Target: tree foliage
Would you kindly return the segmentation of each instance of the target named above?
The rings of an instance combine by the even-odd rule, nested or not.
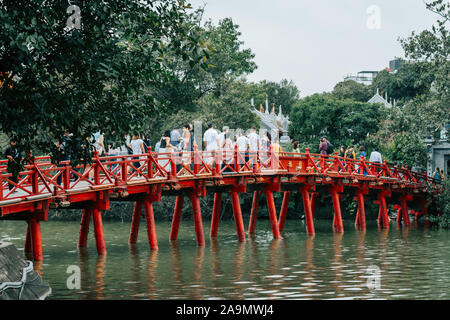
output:
[[[332,92],[334,97],[340,100],[350,99],[356,101],[365,103],[370,100],[373,95],[373,91],[371,87],[357,82],[352,80],[347,81],[343,81],[336,84]]]
[[[206,59],[207,52],[191,34],[187,12],[190,7],[182,0],[149,1],[133,0],[115,0],[104,2],[85,0],[71,2],[81,8],[81,29],[67,28],[66,22],[70,15],[66,13],[68,3],[60,1],[28,1],[4,0],[0,4],[0,68],[3,73],[0,104],[0,131],[17,136],[22,150],[37,149],[58,158],[59,153],[54,144],[67,129],[82,141],[100,128],[111,137],[119,138],[121,132],[129,132],[143,126],[153,112],[166,103],[166,99],[156,94],[154,89],[174,80],[177,76],[168,66],[168,53],[186,62],[193,67]]]
[[[260,84],[262,88],[266,93],[269,105],[275,104],[277,107],[282,105],[282,110],[283,114],[289,114],[292,107],[299,99],[300,91],[297,87],[294,82],[286,79],[282,79],[279,83],[265,80],[261,81]]]
[[[379,128],[379,124],[384,115],[380,105],[376,104],[363,103],[352,100],[338,100],[331,94],[316,94],[300,100],[292,109],[290,118],[292,122],[290,128],[290,132],[295,140],[306,142],[306,145],[310,147],[312,152],[317,152],[319,141],[322,136],[326,136],[332,144],[337,147],[341,145],[366,145],[366,140],[368,135],[376,133]]]

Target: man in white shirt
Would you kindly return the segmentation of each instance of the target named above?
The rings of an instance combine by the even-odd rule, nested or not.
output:
[[[380,153],[376,147],[373,152],[371,154],[369,160],[369,162],[382,163],[382,157]]]
[[[256,132],[256,127],[252,127],[250,133],[248,134],[249,146],[249,153],[251,160],[251,165],[253,168],[253,163],[256,163],[257,155],[258,150],[259,152],[261,142],[259,136]]]
[[[215,151],[219,149],[219,136],[217,132],[211,123],[208,123],[208,128],[204,134],[203,138],[205,147],[204,148],[205,151]],[[204,161],[209,164],[211,163],[212,159],[212,158],[208,156],[209,157],[204,157]]]
[[[248,138],[240,132],[239,135],[239,136],[236,141],[236,143],[240,152],[242,160],[241,158],[238,163],[243,164],[243,161],[248,162],[248,155],[247,150],[248,152],[250,144]]]

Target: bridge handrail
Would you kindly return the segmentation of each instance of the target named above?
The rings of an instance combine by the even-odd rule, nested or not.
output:
[[[403,168],[396,167],[385,162],[381,163],[368,162],[365,158],[353,159],[340,157],[336,154],[327,156],[309,153],[309,149],[302,153],[284,152],[276,152],[272,150],[248,151],[239,151],[237,147],[233,150],[201,151],[180,151],[160,153],[155,153],[150,149],[148,153],[136,155],[107,155],[100,157],[95,152],[91,165],[80,164],[72,166],[70,161],[63,161],[55,165],[48,156],[36,157],[33,163],[25,165],[23,171],[19,173],[17,181],[13,181],[13,175],[6,170],[6,166],[0,166],[0,201],[21,199],[26,201],[27,197],[45,194],[56,194],[83,187],[93,187],[107,185],[121,185],[140,180],[170,180],[185,179],[191,177],[269,173],[277,171],[303,175],[311,175],[341,177],[356,177],[364,180],[391,179],[399,183],[413,184],[422,186],[433,185],[439,185],[440,181],[421,173],[411,172],[407,167]],[[13,185],[12,190],[8,191],[8,185]],[[7,159],[0,162],[7,163]]]

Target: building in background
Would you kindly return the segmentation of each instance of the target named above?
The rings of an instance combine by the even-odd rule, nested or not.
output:
[[[374,80],[378,73],[378,71],[361,71],[356,74],[358,75],[349,75],[345,77],[344,76],[344,81],[348,81],[352,80],[363,84],[368,85],[372,84],[373,80]]]
[[[450,121],[446,121],[440,135],[440,139],[436,140],[432,138],[424,139],[428,149],[427,173],[430,177],[436,168],[443,170],[445,177],[448,179],[450,172],[450,145],[449,141]]]
[[[404,60],[400,58],[396,58],[396,59],[390,61],[389,64],[389,68],[392,72],[396,72],[401,66],[402,65]]]
[[[376,104],[374,103],[379,103],[383,104],[386,108],[391,108],[396,105],[395,98],[393,102],[391,101],[393,100],[388,101],[388,97],[386,92],[384,99],[383,96],[379,94],[379,90],[377,87],[377,91],[376,94],[367,102],[369,103]]]
[[[348,75],[344,77],[344,81],[347,81],[352,80],[362,84],[371,85],[376,76],[378,75],[379,71],[361,71],[354,75]],[[403,63],[404,60],[400,58],[396,58],[393,60],[389,61],[389,67],[383,69],[391,73],[395,73],[400,68]]]

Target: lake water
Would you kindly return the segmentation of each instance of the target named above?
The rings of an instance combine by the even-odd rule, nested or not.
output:
[[[34,265],[53,289],[49,299],[450,299],[450,232],[417,227],[398,229],[393,221],[390,230],[379,230],[374,222],[369,223],[367,232],[356,231],[351,220],[344,224],[345,231],[344,235],[332,233],[330,221],[316,221],[316,237],[307,236],[304,223],[299,220],[287,220],[282,239],[273,241],[269,222],[264,220],[257,223],[257,232],[254,238],[247,238],[247,243],[237,243],[234,221],[220,222],[218,241],[208,240],[209,222],[204,220],[206,247],[200,249],[196,244],[193,221],[181,221],[178,242],[169,242],[170,222],[157,222],[159,252],[150,252],[146,237],[145,222],[141,223],[138,246],[132,247],[127,245],[130,223],[104,222],[105,237],[108,253],[106,257],[97,257],[92,225],[87,251],[81,254],[77,249],[79,222],[41,222],[44,256],[43,263]],[[22,251],[27,224],[19,221],[0,221],[0,240],[14,243]],[[81,278],[81,288],[69,289],[67,283],[69,266],[79,267]]]

